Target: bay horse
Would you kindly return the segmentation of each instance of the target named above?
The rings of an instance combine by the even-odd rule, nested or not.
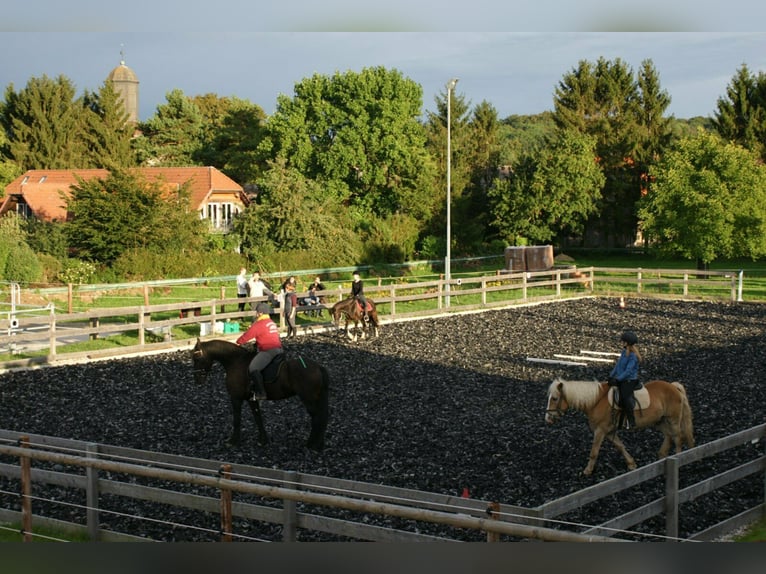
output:
[[[296,396],[301,400],[311,419],[311,430],[306,445],[311,450],[320,451],[324,448],[325,433],[329,417],[329,374],[325,367],[307,357],[288,358],[283,354],[262,371],[267,400],[280,400]],[[192,351],[192,363],[195,382],[200,384],[205,383],[214,363],[218,362],[224,367],[226,388],[230,397],[233,417],[231,434],[226,443],[234,447],[240,444],[241,410],[243,402],[249,403],[258,431],[258,444],[265,445],[269,440],[264,424],[259,401],[248,401],[250,383],[248,367],[256,351],[250,347],[241,346],[225,340],[215,339],[202,342],[199,337]]]
[[[568,381],[557,377],[549,386],[545,422],[551,424],[560,418],[567,409],[579,410],[587,415],[589,427],[594,434],[587,465],[583,471],[583,475],[590,475],[593,471],[602,442],[606,437],[614,444],[627,462],[628,470],[636,469],[636,463],[617,434],[617,410],[611,397],[613,393],[607,383],[594,381]],[[692,415],[685,388],[681,383],[654,380],[644,384],[642,389],[634,391],[636,402],[635,416],[637,428],[657,427],[663,434],[664,439],[658,454],[660,460],[668,455],[672,442],[676,453],[681,452],[683,442],[690,448],[694,446]]]
[[[350,297],[334,304],[330,311],[335,326],[340,330],[340,320],[341,316],[345,316],[345,333],[352,341],[356,341],[358,336],[359,330],[358,326],[361,321],[362,325],[362,338],[366,337],[369,328],[376,338],[379,334],[379,321],[375,303],[370,298],[366,298],[368,310],[368,321],[363,321],[363,312],[361,308],[361,304],[354,298]],[[349,323],[352,320],[354,324],[353,335],[349,332]]]

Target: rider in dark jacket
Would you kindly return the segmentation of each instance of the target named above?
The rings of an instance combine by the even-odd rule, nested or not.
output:
[[[641,387],[638,377],[638,370],[641,356],[637,347],[638,337],[631,331],[624,331],[620,340],[623,346],[620,356],[610,373],[608,381],[609,386],[618,386],[619,400],[622,411],[618,426],[622,428],[624,420],[626,429],[636,425],[634,413],[635,401],[633,391]]]
[[[367,309],[367,302],[363,290],[363,284],[360,278],[360,274],[356,271],[353,275],[352,290],[352,296],[360,303],[363,313],[363,318],[365,322],[369,320]]]

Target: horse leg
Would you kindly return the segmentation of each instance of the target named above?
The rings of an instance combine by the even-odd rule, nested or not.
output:
[[[260,401],[248,401],[255,421],[258,432],[257,442],[262,446],[268,444],[269,440],[264,424],[260,405]]]
[[[589,456],[588,462],[583,472],[584,475],[588,476],[592,474],[605,434],[599,427],[594,431],[594,435],[591,450]]]
[[[240,444],[241,424],[241,414],[242,400],[240,399],[231,398],[232,412],[232,433],[226,441],[227,446],[237,446]]]
[[[317,452],[323,450],[324,446],[324,437],[328,421],[326,403],[326,399],[321,398],[314,402],[301,399],[310,417],[311,423],[311,427],[309,436],[307,440],[306,447]]]
[[[633,457],[630,455],[621,439],[617,436],[616,431],[608,435],[611,441],[622,455],[626,462],[629,470],[633,470],[638,467]]]
[[[682,447],[680,425],[671,421],[665,419],[658,425],[664,436],[664,439],[658,453],[658,458],[661,459],[667,457],[670,451],[671,445],[674,444],[676,453],[681,453]]]

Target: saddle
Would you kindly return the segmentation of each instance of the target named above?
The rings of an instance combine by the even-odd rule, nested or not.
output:
[[[262,371],[262,375],[264,384],[272,382],[277,379],[281,367],[287,359],[286,354],[283,352],[276,356]]]
[[[645,386],[642,385],[639,389],[635,389],[633,393],[635,400],[635,406],[634,410],[639,409],[639,410],[648,408],[650,404],[650,396],[648,391]],[[615,409],[620,409],[619,400],[619,390],[615,387],[610,387],[608,391],[608,400],[611,407]]]
[[[359,300],[358,299],[354,302],[356,303],[356,307],[360,312],[364,312],[365,310],[368,312],[372,311],[372,306],[369,301],[366,301],[366,309],[364,310],[363,311],[362,306]]]

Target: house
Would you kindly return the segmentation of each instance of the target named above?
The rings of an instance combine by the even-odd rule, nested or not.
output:
[[[131,171],[151,182],[160,180],[169,186],[178,188],[187,183],[190,193],[190,206],[199,213],[200,218],[210,221],[211,231],[225,233],[230,231],[234,217],[248,206],[249,200],[243,188],[227,176],[214,167],[150,167],[144,168],[135,168]],[[6,186],[4,198],[0,198],[0,216],[10,212],[15,212],[24,217],[34,217],[44,221],[65,221],[67,217],[66,203],[62,196],[70,196],[71,187],[78,185],[78,178],[86,181],[95,178],[105,179],[110,173],[104,169],[30,170]]]

